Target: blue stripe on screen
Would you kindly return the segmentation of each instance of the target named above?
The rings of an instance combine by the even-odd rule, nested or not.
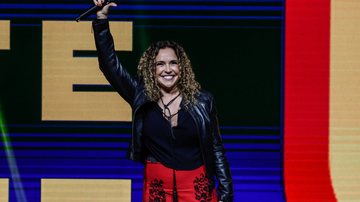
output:
[[[192,19],[215,20],[282,20],[282,16],[220,16],[212,15],[200,16],[202,15],[197,16],[191,15],[121,15],[113,14],[111,18],[114,19],[187,19],[192,20]],[[78,15],[70,14],[0,14],[0,17],[3,18],[9,19],[10,18],[33,18],[54,19],[74,19],[79,16]]]
[[[119,10],[141,10],[150,11],[154,10],[161,11],[170,11],[168,10],[175,11],[281,11],[283,6],[222,6],[216,5],[210,6],[194,5],[188,6],[190,5],[122,5],[112,9]],[[0,4],[0,9],[19,9],[30,10],[37,9],[35,10],[42,9],[56,9],[71,10],[88,9],[91,4]]]

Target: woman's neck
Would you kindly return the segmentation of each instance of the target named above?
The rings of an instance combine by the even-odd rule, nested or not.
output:
[[[170,91],[166,91],[162,89],[161,88],[161,93],[163,98],[168,98],[172,99],[171,98],[176,96],[180,93],[178,89],[174,89]]]

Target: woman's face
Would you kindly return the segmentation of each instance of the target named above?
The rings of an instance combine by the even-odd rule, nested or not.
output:
[[[158,54],[155,59],[156,68],[155,72],[155,76],[159,86],[161,89],[167,92],[170,92],[177,89],[176,86],[179,79],[179,72],[180,74],[179,68],[178,59],[175,53],[175,51],[171,48],[165,48],[159,50]]]

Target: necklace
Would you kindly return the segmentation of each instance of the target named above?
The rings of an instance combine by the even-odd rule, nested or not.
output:
[[[172,99],[166,104],[164,102],[162,98],[162,96],[160,99],[164,107],[163,114],[165,118],[169,121],[171,121],[171,118],[175,116],[177,114],[178,114],[179,111],[175,112],[177,113],[171,114],[170,108],[169,110],[169,106],[180,96],[180,93]]]

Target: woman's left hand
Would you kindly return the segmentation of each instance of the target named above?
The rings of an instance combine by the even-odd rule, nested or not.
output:
[[[98,6],[103,8],[98,11],[97,12],[97,19],[107,19],[109,14],[109,8],[112,7],[116,7],[117,5],[116,3],[112,2],[105,4],[105,1],[103,0],[93,0],[94,4],[97,6]]]

